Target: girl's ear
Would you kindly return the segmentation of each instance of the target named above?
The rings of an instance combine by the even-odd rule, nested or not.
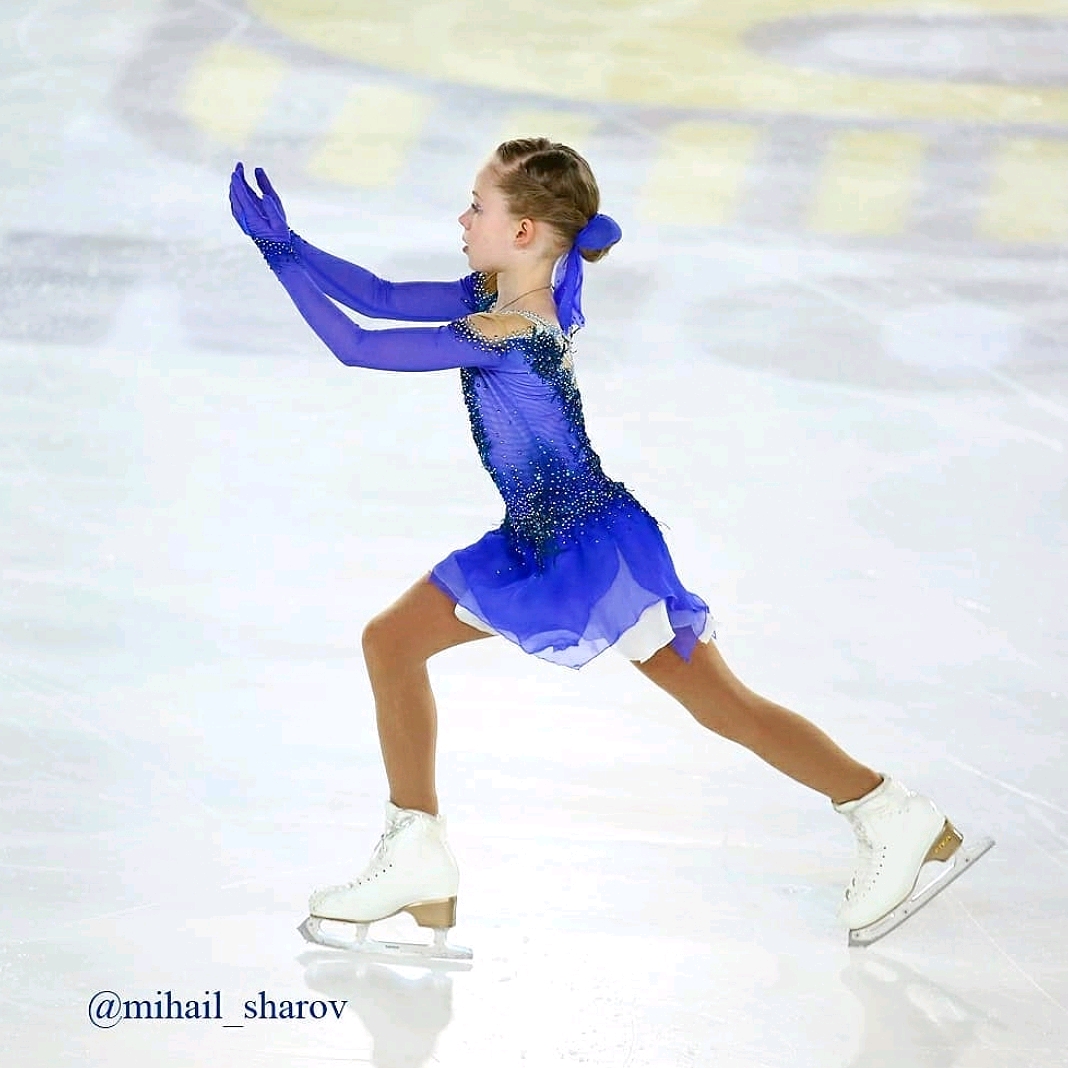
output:
[[[534,222],[526,217],[519,222],[517,229],[517,233],[514,242],[517,248],[529,248],[533,243],[536,236]]]

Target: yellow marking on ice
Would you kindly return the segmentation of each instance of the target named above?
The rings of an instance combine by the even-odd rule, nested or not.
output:
[[[730,0],[653,3],[648,0],[555,0],[493,7],[482,0],[413,0],[391,4],[376,0],[246,0],[249,11],[291,38],[333,54],[402,74],[514,93],[534,93],[566,100],[847,118],[952,120],[980,124],[1062,124],[1068,122],[1068,87],[1063,85],[962,82],[910,74],[907,63],[893,76],[846,73],[773,57],[750,43],[760,27],[786,29],[793,18],[818,28],[827,16],[855,20],[861,27],[871,15],[916,18],[917,0]],[[1066,0],[949,0],[932,5],[934,10],[963,13],[981,25],[984,17],[1024,16],[1037,20],[1063,19]]]
[[[544,136],[554,141],[564,143],[581,153],[597,122],[592,117],[567,111],[546,109],[522,109],[509,114],[500,130],[497,143],[515,138]]]
[[[663,137],[642,196],[642,215],[653,222],[723,225],[731,223],[735,216],[744,178],[759,138],[759,129],[735,124],[692,122],[683,122],[669,128]]]
[[[268,53],[221,41],[204,52],[193,69],[182,93],[180,104],[183,113],[197,126],[230,147],[243,148],[264,116],[288,69],[285,62]]]
[[[384,85],[357,85],[351,89],[323,141],[308,162],[308,171],[312,176],[341,184],[364,187],[385,187],[396,180],[412,147],[422,132],[431,107],[431,99],[421,94]]]
[[[811,228],[820,231],[845,234],[888,235],[899,233],[907,223],[926,146],[926,138],[907,132],[853,130],[837,132],[832,138],[823,164],[809,221]]]
[[[981,236],[1007,242],[1058,242],[1068,239],[1068,142],[1061,140],[1013,138],[1001,141],[994,159],[990,186],[978,223]]]

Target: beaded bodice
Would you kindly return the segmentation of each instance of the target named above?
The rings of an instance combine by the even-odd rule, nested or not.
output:
[[[608,479],[586,433],[580,394],[574,376],[571,338],[533,313],[517,311],[532,324],[528,331],[494,340],[482,336],[463,319],[452,326],[471,343],[498,353],[501,359],[492,367],[465,367],[460,371],[463,394],[479,456],[505,501],[506,512],[502,530],[511,537],[517,551],[540,561],[581,533],[584,518],[607,511],[615,502],[634,501],[622,483]],[[492,310],[495,295],[475,290],[480,312]]]

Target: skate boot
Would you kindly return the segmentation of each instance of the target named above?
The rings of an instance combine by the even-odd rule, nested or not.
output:
[[[306,940],[322,945],[355,950],[378,956],[410,956],[454,960],[470,959],[472,951],[448,945],[445,940],[448,929],[455,925],[458,878],[458,867],[445,839],[445,820],[418,810],[401,809],[387,801],[385,830],[363,874],[355,881],[317,891],[310,898],[310,915],[298,928]],[[369,924],[403,912],[410,914],[419,926],[434,929],[433,944],[381,942],[366,938]],[[322,930],[323,922],[354,928],[355,938],[334,937]]]
[[[867,946],[897,927],[962,874],[965,869],[994,845],[992,839],[983,839],[965,848],[961,834],[930,799],[911,791],[886,775],[882,783],[860,799],[832,806],[852,824],[857,843],[856,866],[837,915],[848,928],[850,946]],[[947,868],[917,892],[921,871],[930,860],[946,864]]]

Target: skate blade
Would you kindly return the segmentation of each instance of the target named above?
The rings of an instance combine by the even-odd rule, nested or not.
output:
[[[366,937],[367,925],[338,920],[328,922],[356,927],[355,938],[345,939],[322,930],[323,918],[308,916],[297,929],[306,941],[325,947],[341,949],[369,957],[413,961],[470,961],[473,956],[472,949],[446,943],[447,929],[434,928],[434,942],[429,944],[382,941]]]
[[[964,842],[946,863],[948,867],[920,891],[910,896],[887,915],[867,926],[850,930],[848,943],[850,947],[866,947],[879,940],[902,924],[958,878],[974,863],[994,846],[994,839],[984,838],[970,845]]]

